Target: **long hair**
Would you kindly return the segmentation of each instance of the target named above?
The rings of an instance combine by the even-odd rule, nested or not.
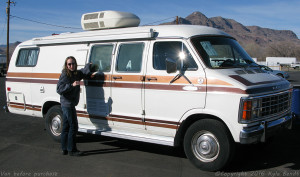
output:
[[[66,72],[66,73],[68,77],[72,77],[72,73],[68,68],[67,64],[67,60],[72,59],[75,64],[75,69],[73,73],[74,74],[76,75],[77,73],[77,63],[76,59],[72,56],[70,56],[66,58],[65,61],[62,72]]]

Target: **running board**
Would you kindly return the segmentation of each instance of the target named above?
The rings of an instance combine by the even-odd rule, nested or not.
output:
[[[163,137],[155,135],[152,135],[140,133],[133,134],[135,133],[130,133],[123,131],[103,131],[90,129],[80,128],[78,130],[79,132],[93,134],[106,136],[118,138],[145,142],[157,144],[170,146],[174,146],[174,138],[170,137]]]

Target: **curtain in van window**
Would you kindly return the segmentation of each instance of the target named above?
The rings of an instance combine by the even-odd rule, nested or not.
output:
[[[16,65],[19,66],[25,66],[27,62],[27,58],[29,51],[30,50],[20,50],[18,57],[18,59]]]
[[[30,50],[28,57],[28,65],[31,66],[35,66],[36,65],[39,51],[37,50]]]
[[[37,62],[39,51],[39,49],[21,49],[19,52],[17,61],[16,66],[35,66]]]

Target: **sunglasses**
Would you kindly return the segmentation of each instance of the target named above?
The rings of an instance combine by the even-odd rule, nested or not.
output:
[[[75,63],[67,63],[68,66],[75,65]]]

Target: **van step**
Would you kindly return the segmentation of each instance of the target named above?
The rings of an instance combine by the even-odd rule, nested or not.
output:
[[[140,133],[131,133],[124,131],[112,131],[114,130],[107,131],[103,131],[95,129],[91,129],[79,128],[78,131],[80,132],[93,134],[106,136],[118,138],[131,140],[138,141],[146,142],[151,143],[165,145],[170,146],[174,146],[174,138],[172,137],[164,137],[155,135]]]

